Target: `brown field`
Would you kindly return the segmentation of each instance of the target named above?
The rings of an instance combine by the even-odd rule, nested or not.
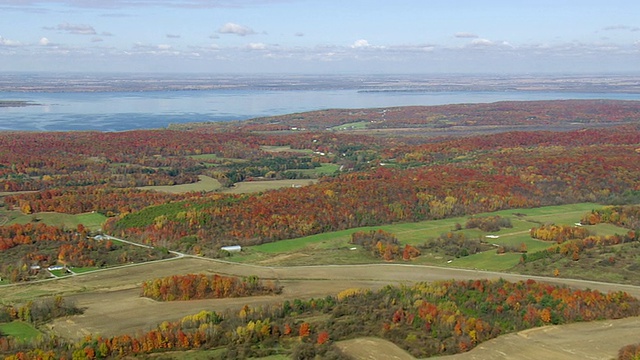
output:
[[[151,186],[139,187],[139,189],[146,190],[153,190],[161,192],[171,193],[176,194],[176,193],[199,192],[207,192],[214,191],[218,190],[222,188],[222,184],[216,179],[203,175],[198,175],[199,181],[195,183],[188,184],[161,186]]]
[[[548,326],[531,329],[517,333],[504,335],[481,344],[467,353],[430,358],[444,360],[532,360],[543,359],[566,360],[589,359],[613,359],[621,347],[638,341],[637,332],[640,327],[640,317],[622,319],[570,324],[559,326]],[[344,352],[358,360],[372,359],[381,360],[412,360],[416,358],[389,341],[377,338],[360,338],[351,340],[337,342],[337,346]]]
[[[78,339],[89,333],[107,336],[122,333],[133,333],[150,329],[162,321],[176,320],[204,309],[213,310],[238,309],[246,304],[254,306],[282,301],[286,299],[332,296],[347,288],[377,288],[389,284],[455,279],[498,278],[514,281],[530,278],[584,288],[598,289],[602,291],[624,290],[635,296],[640,296],[640,287],[555,278],[545,278],[470,270],[393,264],[291,267],[265,267],[231,263],[195,257],[184,257],[175,259],[94,272],[62,279],[24,285],[0,287],[0,297],[3,302],[15,302],[36,296],[59,294],[75,300],[86,312],[82,315],[57,320],[49,327],[58,335],[69,338]],[[467,354],[457,355],[462,359],[481,359],[506,358],[528,359],[539,358],[582,359],[588,354],[593,354],[595,358],[613,358],[621,345],[637,342],[640,331],[640,318],[625,320],[546,327],[504,336],[483,344]],[[185,302],[156,302],[139,296],[140,282],[153,278],[186,273],[215,273],[240,276],[257,275],[264,279],[278,280],[284,287],[282,295],[245,298],[189,301]],[[375,355],[384,353],[394,354],[401,349],[391,350],[386,342]],[[357,342],[353,345],[341,345],[359,352],[363,346]],[[361,359],[373,358],[363,353]],[[615,342],[608,336],[620,340]]]
[[[318,180],[310,179],[272,180],[239,182],[230,188],[223,188],[221,183],[216,179],[203,175],[199,175],[199,181],[195,183],[178,185],[164,186],[151,186],[139,187],[139,189],[146,190],[153,190],[162,192],[173,193],[200,192],[221,191],[219,192],[236,194],[262,192],[263,191],[295,186],[306,186],[315,182]]]
[[[379,360],[413,360],[415,358],[391,342],[383,339],[367,337],[336,342],[336,345],[341,351],[357,360],[365,360],[372,359]]]
[[[276,180],[254,181],[248,181],[235,183],[233,187],[226,189],[220,192],[237,194],[246,193],[252,193],[289,187],[298,186],[306,186],[314,183],[318,180],[310,179],[292,179],[290,180]]]

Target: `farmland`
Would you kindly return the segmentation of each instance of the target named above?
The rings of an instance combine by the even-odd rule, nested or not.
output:
[[[107,336],[124,332],[133,333],[147,329],[163,321],[177,319],[193,313],[194,307],[223,311],[228,308],[238,309],[246,304],[257,306],[295,298],[321,297],[354,287],[369,288],[378,288],[390,283],[441,280],[455,278],[504,278],[513,280],[529,278],[524,276],[433,267],[395,265],[391,264],[333,267],[261,267],[231,264],[204,259],[184,258],[165,263],[149,264],[101,272],[29,286],[29,290],[3,289],[2,298],[16,299],[54,291],[67,296],[86,309],[83,315],[54,321],[51,326],[58,335],[79,339],[90,333]],[[283,295],[260,297],[249,299],[201,300],[193,302],[160,303],[139,297],[138,283],[153,275],[188,273],[196,271],[207,273],[255,274],[278,279],[285,289]],[[506,351],[510,359],[529,345],[519,344],[530,337],[512,335],[507,339],[497,338],[497,351]],[[632,294],[640,295],[638,288],[558,279],[545,279],[552,282],[565,282],[574,286],[595,288],[604,291],[623,288]],[[580,330],[588,333],[605,325],[580,324],[571,326],[572,331],[556,342],[565,348],[575,339],[581,338]],[[638,321],[630,319],[613,333],[618,337],[631,336],[638,331]],[[490,343],[479,348],[476,353],[492,349],[494,345]],[[615,342],[603,347],[601,351],[609,351],[619,343]],[[547,330],[530,335],[533,339],[538,335],[548,334]],[[554,346],[549,345],[549,351],[553,351]],[[555,327],[556,331],[563,327]]]
[[[17,133],[0,139],[12,156],[0,154],[0,182],[5,190],[1,217],[3,272],[0,294],[3,305],[17,306],[45,296],[64,296],[85,312],[37,325],[39,331],[72,341],[103,337],[143,336],[147,332],[166,341],[118,351],[153,352],[182,331],[181,349],[201,342],[206,328],[223,325],[217,315],[197,329],[180,327],[201,321],[200,309],[224,314],[239,338],[223,348],[210,341],[204,354],[221,357],[242,354],[281,356],[307,350],[328,353],[338,349],[357,356],[362,344],[394,353],[397,345],[415,356],[446,354],[472,349],[480,354],[498,333],[521,331],[493,349],[526,353],[514,339],[540,339],[550,346],[573,348],[572,341],[596,328],[578,325],[556,343],[543,336],[564,330],[564,322],[592,316],[581,307],[560,309],[581,296],[600,298],[586,290],[619,291],[639,297],[638,186],[640,133],[633,122],[636,103],[598,101],[501,104],[385,110],[386,125],[366,118],[381,115],[380,109],[357,111],[363,119],[335,119],[336,110],[271,119],[179,129],[112,133]],[[221,275],[263,279],[283,287],[282,293],[229,299],[157,302],[140,296],[142,283],[168,277],[175,288],[193,279]],[[455,331],[446,316],[436,322],[423,318],[428,294],[420,289],[431,286],[450,289],[457,305],[439,303],[439,298],[428,298],[441,317],[455,306],[461,308]],[[567,285],[584,291],[526,305],[486,310],[487,304],[535,300],[568,290],[551,290],[550,285]],[[483,311],[473,305],[484,287],[512,288],[512,297],[483,299]],[[626,340],[639,328],[630,320],[612,326],[613,335]],[[527,128],[526,119],[543,116],[544,123],[556,131],[508,131]],[[337,325],[344,323],[360,335],[350,343]],[[615,301],[627,295],[605,297],[611,314],[620,314]],[[388,304],[356,303],[360,301],[392,301],[405,307],[392,311]],[[442,128],[467,128],[459,134],[440,137]],[[619,344],[610,340],[601,352],[613,356]],[[317,130],[290,131],[308,127],[310,119],[322,119]],[[374,307],[360,319],[349,308]],[[224,245],[242,245],[239,254],[219,250]],[[571,129],[577,118],[594,117],[579,129]],[[475,136],[477,130],[493,127],[493,136]],[[406,328],[418,314],[427,323]],[[52,278],[40,269],[59,264]],[[416,328],[435,326],[440,330],[416,332]],[[520,332],[531,326],[544,326],[541,331]],[[44,142],[51,157],[41,157]],[[29,319],[24,311],[9,317]],[[532,296],[523,296],[519,287],[526,287]],[[475,330],[463,326],[481,321]],[[252,339],[253,325],[261,328]],[[394,345],[370,338],[393,340]],[[436,128],[438,134],[422,134]],[[409,135],[417,126],[422,132]]]

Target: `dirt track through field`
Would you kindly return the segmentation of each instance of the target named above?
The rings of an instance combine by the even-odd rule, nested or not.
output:
[[[576,280],[537,277],[470,270],[396,264],[290,267],[265,267],[224,262],[201,258],[185,257],[169,261],[152,263],[77,276],[44,283],[24,286],[0,288],[0,297],[18,297],[36,293],[64,294],[86,310],[83,315],[57,320],[52,324],[53,331],[64,337],[79,339],[90,333],[106,336],[124,333],[134,333],[151,329],[161,322],[176,320],[204,309],[221,311],[227,309],[238,309],[246,304],[253,306],[282,302],[286,299],[320,297],[336,294],[342,290],[350,288],[379,288],[388,284],[394,284],[456,279],[504,279],[514,281],[532,278],[541,281],[603,291],[622,290],[640,298],[640,287]],[[574,359],[584,359],[586,355],[595,354],[593,358],[613,358],[620,346],[640,341],[640,319],[624,319],[619,326],[596,323],[585,323],[536,329],[524,333],[507,335],[483,344],[470,353],[461,355],[460,359],[539,359],[543,358]],[[184,302],[158,302],[140,297],[140,283],[153,278],[186,273],[215,273],[240,276],[257,275],[261,278],[277,280],[285,287],[282,295],[216,300],[203,300]],[[611,339],[603,335],[611,331]]]

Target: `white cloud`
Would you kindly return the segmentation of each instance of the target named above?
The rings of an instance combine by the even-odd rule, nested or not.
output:
[[[267,45],[263,43],[249,43],[247,46],[248,49],[253,50],[265,50],[267,49]]]
[[[166,44],[152,45],[140,43],[133,44],[133,48],[134,52],[138,53],[155,54],[170,54],[175,55],[180,53],[177,51],[170,51],[173,49],[170,45]]]
[[[1,36],[0,37],[0,46],[17,46],[21,45],[20,42],[8,39],[6,39]]]
[[[491,40],[480,38],[472,40],[471,43],[471,45],[475,46],[484,47],[493,46],[494,44]]]
[[[367,40],[363,39],[358,39],[360,40],[356,40],[350,47],[352,49],[373,49],[378,50],[385,49],[385,47],[383,46],[379,46],[370,44]]]
[[[218,33],[223,34],[234,34],[239,36],[243,36],[255,34],[254,30],[246,26],[234,23],[225,23],[218,31]]]
[[[479,36],[475,34],[467,32],[458,32],[453,35],[457,38],[479,38]]]
[[[360,40],[356,40],[351,46],[353,48],[367,48],[371,46],[367,40],[363,39],[358,39]]]
[[[95,30],[92,26],[84,24],[76,24],[62,23],[55,28],[58,30],[65,31],[71,34],[82,35],[95,35],[97,34]]]
[[[47,38],[46,37],[42,37],[39,41],[39,44],[43,46],[46,46],[50,44],[50,40]]]

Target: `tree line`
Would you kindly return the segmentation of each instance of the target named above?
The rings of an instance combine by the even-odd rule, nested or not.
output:
[[[283,288],[272,281],[262,281],[256,276],[250,276],[242,278],[218,275],[192,274],[177,275],[145,281],[142,285],[142,296],[161,301],[187,300],[221,298],[251,296],[274,294],[280,294]]]

